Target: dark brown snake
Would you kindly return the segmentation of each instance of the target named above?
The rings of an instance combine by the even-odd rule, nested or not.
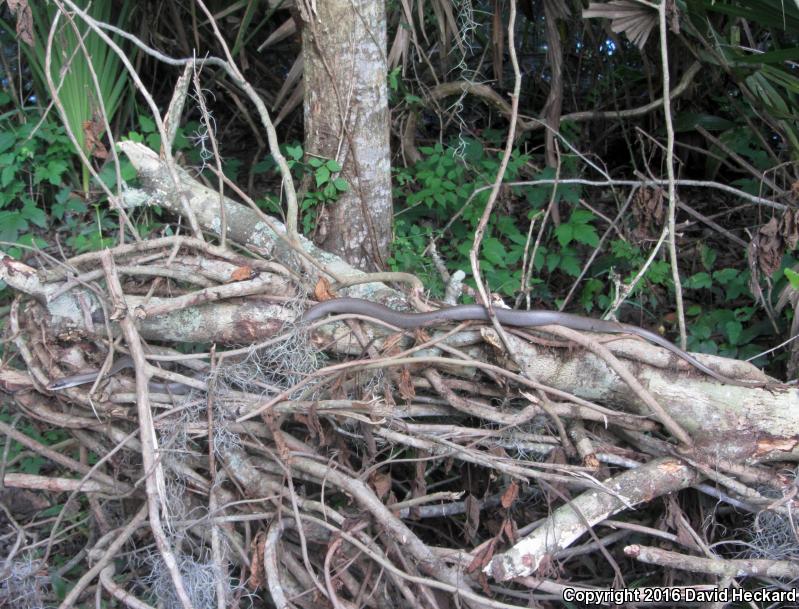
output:
[[[495,308],[494,312],[500,324],[517,327],[535,327],[547,325],[556,325],[579,331],[634,335],[665,348],[704,373],[725,384],[752,388],[769,384],[762,381],[743,381],[723,376],[658,334],[639,327],[622,323],[583,317],[568,313],[544,310],[516,310]],[[489,321],[489,316],[484,306],[475,304],[454,306],[423,313],[411,313],[399,312],[377,303],[361,299],[349,298],[337,298],[322,302],[312,307],[302,317],[302,322],[312,322],[323,318],[329,314],[356,314],[371,317],[403,329],[411,329],[456,321]]]
[[[762,381],[743,381],[723,376],[658,334],[636,326],[610,321],[589,318],[563,312],[543,310],[515,310],[495,308],[494,312],[498,321],[503,325],[518,327],[535,327],[547,325],[557,325],[574,330],[604,333],[635,335],[666,349],[707,375],[725,384],[752,388],[763,387],[770,384]],[[308,323],[319,320],[330,314],[356,314],[373,318],[403,329],[412,329],[456,321],[489,321],[489,315],[483,306],[474,304],[449,307],[430,312],[418,313],[399,312],[377,303],[357,298],[337,298],[322,302],[310,308],[301,318],[301,323]],[[62,378],[49,384],[47,388],[54,391],[85,384],[92,383],[98,378],[99,370]],[[150,383],[151,390],[160,392],[185,393],[188,388],[180,383]],[[130,357],[123,357],[116,362],[108,372],[108,377],[124,369],[134,367]]]

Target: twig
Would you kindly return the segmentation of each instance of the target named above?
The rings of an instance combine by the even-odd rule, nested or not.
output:
[[[667,17],[666,13],[668,1],[662,0],[657,5],[659,21],[663,101],[663,110],[667,135],[666,165],[668,181],[668,222],[669,250],[678,325],[680,340],[679,346],[685,351],[687,343],[687,335],[681,282],[677,255],[676,234],[676,220],[677,198],[674,167],[674,143],[675,139],[671,111],[671,102],[669,94],[670,77],[669,72],[667,28]]]
[[[138,528],[143,525],[146,520],[148,509],[144,504],[123,529],[114,531],[112,535],[106,535],[97,542],[91,552],[98,553],[105,542],[112,541],[108,547],[96,561],[80,578],[65,596],[58,609],[71,609],[84,591],[94,579],[112,560],[116,559],[120,550]]]
[[[724,559],[720,557],[707,558],[697,557],[652,547],[637,545],[626,546],[624,551],[627,556],[648,564],[652,564],[667,568],[684,570],[723,576],[780,578],[795,580],[799,578],[799,566],[796,562],[764,559]]]
[[[162,558],[172,578],[176,594],[184,609],[192,609],[192,604],[183,582],[178,564],[167,539],[162,524],[160,511],[163,500],[160,490],[163,486],[163,472],[160,460],[156,459],[157,443],[149,401],[149,368],[146,364],[144,351],[131,313],[126,310],[123,292],[114,268],[114,262],[110,252],[104,250],[101,260],[106,276],[110,299],[117,313],[120,325],[135,363],[136,376],[137,408],[142,449],[142,461],[145,479],[150,526]]]
[[[510,356],[514,356],[509,346],[504,330],[494,314],[492,301],[488,292],[485,287],[481,276],[479,260],[480,248],[486,227],[497,199],[513,149],[518,113],[519,98],[521,86],[521,74],[516,54],[515,43],[515,32],[516,2],[511,2],[509,6],[508,37],[508,47],[514,72],[514,88],[511,97],[511,112],[510,123],[504,152],[487,202],[474,233],[473,244],[469,252],[470,263],[476,287],[487,310],[493,326]]]

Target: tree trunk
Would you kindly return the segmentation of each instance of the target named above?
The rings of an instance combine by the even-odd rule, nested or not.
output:
[[[302,9],[305,94],[304,105],[306,154],[337,160],[342,167],[341,176],[350,184],[347,192],[341,193],[336,202],[324,206],[319,212],[316,241],[319,246],[340,256],[357,268],[367,270],[382,269],[389,252],[392,214],[389,134],[389,115],[386,76],[386,19],[384,3],[370,0],[318,0],[315,13]]]

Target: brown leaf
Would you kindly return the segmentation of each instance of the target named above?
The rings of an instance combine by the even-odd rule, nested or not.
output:
[[[466,533],[469,539],[475,539],[480,525],[481,506],[481,502],[475,498],[472,494],[468,494],[465,501],[466,513],[466,520],[465,527]]]
[[[108,153],[107,149],[101,140],[104,129],[102,125],[99,121],[91,120],[87,120],[82,123],[84,135],[84,139],[86,150],[89,155],[101,160],[108,159]]]
[[[383,344],[382,350],[381,350],[384,355],[392,355],[397,353],[401,350],[400,347],[400,343],[404,336],[404,333],[394,333],[384,339]]]
[[[391,489],[391,476],[385,473],[377,472],[370,476],[369,484],[374,490],[376,495],[381,499],[387,495]]]
[[[415,390],[410,372],[407,367],[403,367],[400,372],[400,376],[398,388],[402,398],[408,402],[412,401],[415,397]]]
[[[330,300],[336,297],[335,293],[332,291],[330,283],[326,278],[320,278],[317,283],[314,289],[314,296],[317,301],[322,302],[320,301]]]
[[[799,209],[787,209],[780,220],[780,233],[786,244],[788,250],[792,250],[796,248],[797,243],[799,240]]]
[[[501,500],[501,504],[504,509],[509,509],[513,504],[518,496],[519,492],[519,488],[518,484],[514,479],[503,494]]]
[[[263,561],[264,548],[266,540],[266,535],[265,531],[259,531],[253,540],[250,545],[251,553],[250,566],[250,575],[247,583],[251,590],[255,590],[262,585],[265,577],[265,571]]]
[[[29,46],[34,47],[32,13],[27,0],[8,0],[8,5],[11,12],[17,19],[16,27],[16,31],[18,38]]]
[[[769,277],[780,267],[783,254],[785,250],[785,243],[780,232],[780,226],[775,216],[768,223],[760,227],[757,234],[749,245],[748,252],[750,260],[750,264],[757,267],[762,273]]]
[[[641,188],[636,192],[632,202],[632,212],[636,227],[635,236],[641,240],[648,240],[659,235],[666,220],[666,207],[664,203],[663,190],[659,188]]]
[[[466,568],[466,573],[471,574],[483,569],[490,562],[494,555],[498,540],[495,536],[482,546],[482,547],[476,554],[473,560]]]
[[[37,512],[45,509],[50,506],[50,502],[43,496],[35,492],[26,489],[6,487],[0,490],[0,501],[15,517],[31,517]]]
[[[253,278],[254,274],[254,270],[250,267],[245,265],[236,268],[231,274],[229,279],[226,283],[231,283],[236,282],[245,281]]]
[[[518,538],[518,529],[515,520],[511,518],[506,518],[502,526],[502,533],[510,544],[515,544]]]

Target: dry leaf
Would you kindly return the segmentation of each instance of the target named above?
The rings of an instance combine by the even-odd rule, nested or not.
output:
[[[504,509],[509,509],[513,504],[518,496],[519,492],[518,482],[512,481],[511,483],[503,494],[501,500],[501,504]]]
[[[383,497],[387,496],[391,488],[391,476],[388,474],[377,472],[370,477],[369,484],[373,489],[378,498],[382,499]]]
[[[641,188],[636,193],[632,202],[632,211],[636,226],[634,235],[641,240],[648,240],[659,235],[666,221],[667,208],[664,204],[663,190],[659,188]]]
[[[239,282],[251,279],[255,274],[252,268],[245,265],[236,268],[231,274],[229,279],[227,283]]]
[[[29,46],[34,47],[33,32],[32,13],[28,4],[27,0],[8,0],[8,5],[11,12],[17,19],[16,26],[16,33],[18,38]]]
[[[511,544],[515,544],[518,538],[518,528],[514,519],[510,518],[506,518],[502,526],[502,533],[507,540]]]
[[[796,229],[799,227],[799,209],[787,209],[780,220],[780,233],[785,242],[788,250],[794,250],[799,240],[799,230]]]
[[[108,159],[108,153],[107,149],[101,140],[101,136],[104,131],[103,127],[99,120],[89,120],[83,122],[82,126],[84,134],[84,140],[88,154],[98,159],[103,160]]]
[[[466,567],[466,573],[471,574],[482,570],[490,562],[494,555],[498,539],[495,537],[490,539],[475,556],[471,563]]]
[[[412,401],[415,397],[415,389],[413,385],[412,377],[408,368],[403,366],[400,373],[400,378],[398,386],[399,392],[403,399],[408,402]]]
[[[320,278],[317,283],[314,289],[314,296],[316,300],[320,302],[332,299],[336,297],[335,293],[332,291],[330,283],[326,278]]]
[[[653,27],[657,24],[658,18],[657,11],[634,0],[615,0],[605,3],[591,2],[587,9],[583,9],[583,18],[606,18],[611,20],[611,30],[616,33],[624,33],[630,41],[640,49],[643,48]]]
[[[475,539],[480,525],[481,503],[470,493],[465,500],[466,515],[465,530],[469,539]]]
[[[265,575],[265,571],[263,562],[264,548],[266,540],[266,533],[263,531],[259,531],[253,540],[250,545],[251,550],[250,569],[250,575],[247,582],[250,589],[254,590],[260,587],[263,583]]]
[[[772,218],[768,223],[760,227],[757,234],[749,245],[748,253],[751,265],[756,267],[764,274],[769,277],[780,267],[785,245],[784,239],[780,233],[780,227],[776,218]]]

